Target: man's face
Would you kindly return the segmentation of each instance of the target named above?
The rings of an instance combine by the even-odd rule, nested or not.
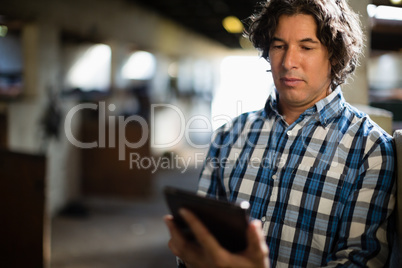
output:
[[[279,94],[279,106],[281,109],[294,108],[301,110],[311,107],[318,101],[326,97],[329,91],[331,67],[327,48],[320,42],[316,35],[317,26],[313,17],[309,15],[300,14],[292,16],[282,15],[279,20],[270,49],[269,55],[274,82]]]

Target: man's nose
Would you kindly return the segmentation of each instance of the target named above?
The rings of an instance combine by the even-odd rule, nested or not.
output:
[[[285,69],[290,70],[298,67],[299,63],[300,56],[296,48],[292,47],[288,47],[283,55],[282,65]]]

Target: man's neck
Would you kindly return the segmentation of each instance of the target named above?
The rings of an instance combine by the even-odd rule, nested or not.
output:
[[[324,96],[322,96],[316,99],[315,103],[314,102],[303,104],[305,105],[297,105],[285,104],[281,102],[280,95],[278,101],[278,106],[279,112],[283,117],[286,122],[290,125],[294,123],[300,116],[303,113],[308,109],[315,105],[316,102],[320,101],[326,97],[331,94],[332,90],[329,86],[328,88],[325,92]]]
[[[279,104],[279,111],[280,113],[283,117],[287,124],[288,123],[290,125],[295,122],[306,109],[303,107],[284,107]]]

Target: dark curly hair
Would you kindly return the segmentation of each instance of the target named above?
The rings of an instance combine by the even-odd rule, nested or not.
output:
[[[349,7],[345,0],[268,0],[261,3],[261,10],[258,14],[250,16],[248,30],[246,34],[255,47],[262,52],[262,57],[269,61],[269,50],[278,22],[280,16],[285,15],[291,16],[292,15],[302,14],[311,15],[315,20],[317,24],[317,36],[321,43],[328,49],[331,66],[331,87],[334,88],[344,83],[349,74],[353,73],[358,63],[358,59],[361,53],[363,44],[363,35],[358,15]]]

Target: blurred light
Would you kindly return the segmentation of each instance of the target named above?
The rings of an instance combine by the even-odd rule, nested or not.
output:
[[[370,58],[370,63],[368,67],[369,80],[371,84],[377,84],[377,87],[386,88],[390,89],[399,87],[399,81],[402,64],[402,57],[399,57],[397,53],[387,53],[380,56]]]
[[[8,31],[8,27],[4,25],[0,25],[0,37],[4,37],[6,36]]]
[[[169,76],[173,78],[177,78],[178,74],[178,66],[177,62],[174,62],[170,64],[168,68],[168,72]]]
[[[72,67],[69,72],[67,76],[67,80],[70,86],[74,87],[79,88],[84,91],[97,90],[106,91],[110,86],[111,55],[111,50],[109,46],[104,44],[96,44],[87,49],[83,56],[78,59]]]
[[[367,11],[369,16],[373,18],[387,20],[402,20],[402,8],[397,7],[385,6],[376,6],[370,3],[367,7]]]
[[[273,84],[272,75],[265,70],[270,69],[269,63],[264,59],[258,56],[229,56],[224,58],[221,64],[220,77],[220,84],[218,87],[213,100],[211,113],[213,119],[212,124],[214,131],[224,123],[227,123],[229,118],[233,118],[245,112],[256,110],[263,108],[270,91]]]
[[[377,6],[373,4],[368,4],[367,7],[367,12],[369,17],[374,18],[376,13]]]
[[[402,4],[402,0],[390,0],[391,3],[395,5],[401,5]]]
[[[212,90],[213,84],[212,72],[210,64],[205,60],[196,60],[193,65],[193,89],[197,92],[208,92]]]
[[[194,72],[193,73],[194,67],[194,60],[190,58],[186,58],[179,61],[178,67],[177,88],[180,92],[186,94],[192,91],[193,90]]]
[[[129,79],[142,80],[147,80],[152,79],[154,75],[156,67],[156,62],[155,58],[151,53],[144,51],[137,51],[132,54],[125,65],[123,66],[122,70],[122,74],[123,78]]]
[[[225,18],[224,19],[222,23],[227,32],[232,33],[242,33],[243,29],[243,25],[239,19],[237,17],[233,16],[229,16]]]

